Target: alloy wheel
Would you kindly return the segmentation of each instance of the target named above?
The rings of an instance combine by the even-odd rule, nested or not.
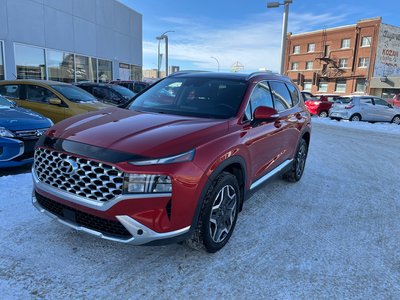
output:
[[[229,185],[224,185],[220,190],[214,200],[211,210],[209,222],[209,227],[211,239],[216,243],[222,242],[228,235],[232,228],[235,218],[237,211],[237,195],[235,190],[233,186]]]
[[[392,122],[395,124],[399,125],[400,123],[400,116],[396,116],[394,117]]]
[[[299,177],[301,176],[304,170],[305,165],[307,156],[307,148],[306,143],[302,143],[300,147],[297,154],[296,159],[296,176]]]

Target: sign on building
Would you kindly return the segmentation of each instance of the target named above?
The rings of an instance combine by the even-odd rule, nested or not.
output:
[[[396,77],[400,77],[400,59],[399,55],[400,49],[400,27],[390,26],[392,25],[381,24],[379,32],[378,42],[374,72],[374,77],[381,77],[385,76]]]

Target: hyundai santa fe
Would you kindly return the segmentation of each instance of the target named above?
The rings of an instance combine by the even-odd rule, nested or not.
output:
[[[73,228],[109,240],[138,245],[155,245],[184,241],[191,246],[202,248],[209,252],[216,252],[226,244],[231,236],[244,201],[259,185],[281,173],[287,181],[296,182],[301,178],[305,167],[311,132],[310,115],[305,107],[299,90],[288,78],[270,73],[232,74],[205,72],[182,72],[171,75],[135,97],[124,108],[114,107],[73,117],[63,121],[50,128],[40,140],[35,151],[33,174],[34,183],[33,204],[42,212]]]

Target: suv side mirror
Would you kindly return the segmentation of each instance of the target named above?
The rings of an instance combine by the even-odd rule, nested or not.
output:
[[[253,119],[257,121],[272,121],[278,118],[279,116],[279,114],[277,110],[271,107],[262,106],[258,106],[260,107],[257,107],[253,114]]]
[[[49,104],[56,105],[61,105],[62,103],[62,101],[60,99],[56,98],[50,98],[49,100]]]

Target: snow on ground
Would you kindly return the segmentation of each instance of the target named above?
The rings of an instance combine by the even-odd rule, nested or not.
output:
[[[331,126],[341,127],[342,128],[363,130],[375,132],[386,133],[391,133],[400,134],[400,125],[384,122],[371,123],[367,122],[351,122],[347,120],[343,120],[339,121],[335,120],[331,120],[330,118],[325,118],[313,117],[312,122],[316,124],[323,124]]]
[[[213,255],[192,250],[179,245],[156,247],[138,247],[105,241],[70,229],[39,213],[30,203],[32,183],[30,173],[0,177],[0,292],[2,299],[23,299],[36,298],[59,299],[95,298],[106,299],[121,297],[131,299],[171,298],[176,299],[210,298],[257,299],[264,298],[285,299],[334,298],[345,299],[352,298],[365,299],[400,298],[400,204],[399,187],[400,135],[392,125],[342,122],[313,119],[313,133],[306,170],[301,181],[294,184],[276,180],[260,188],[245,204],[232,237],[224,249]],[[382,128],[390,128],[390,134],[381,134]],[[374,130],[366,130],[367,126],[373,126]]]

